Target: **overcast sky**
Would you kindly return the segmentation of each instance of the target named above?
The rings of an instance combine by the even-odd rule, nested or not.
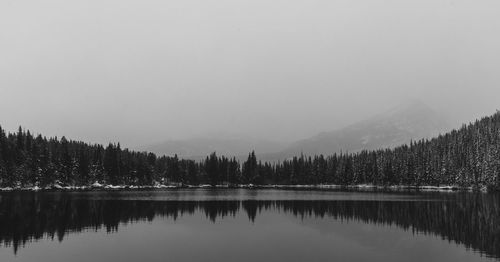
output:
[[[93,142],[119,141],[130,146],[215,133],[248,135],[275,140],[293,140],[340,127],[383,111],[408,99],[419,99],[435,109],[450,116],[456,123],[491,114],[500,107],[500,0],[472,0],[467,1],[439,0],[320,0],[60,0],[0,0],[0,125],[11,132],[21,125],[42,134],[63,136]]]

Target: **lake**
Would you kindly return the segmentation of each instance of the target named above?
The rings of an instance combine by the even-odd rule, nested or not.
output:
[[[245,189],[176,189],[160,191],[26,192],[0,192],[0,261],[46,262],[69,261],[241,261],[440,261],[500,261],[500,194],[454,192],[447,193],[369,192],[354,192],[303,190]]]

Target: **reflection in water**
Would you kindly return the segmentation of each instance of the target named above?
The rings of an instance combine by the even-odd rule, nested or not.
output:
[[[15,252],[28,242],[46,237],[55,238],[62,241],[66,233],[92,229],[97,230],[104,228],[109,232],[117,231],[121,223],[129,223],[141,221],[151,221],[158,216],[175,220],[180,216],[202,212],[212,221],[242,212],[247,214],[250,221],[254,221],[262,211],[279,211],[299,217],[318,217],[349,221],[354,220],[377,225],[395,225],[405,230],[410,230],[415,233],[433,234],[496,258],[500,258],[500,200],[498,195],[486,194],[460,194],[440,195],[439,198],[421,201],[373,201],[363,200],[359,201],[341,200],[332,201],[326,200],[286,200],[274,201],[270,200],[216,201],[185,201],[107,200],[75,198],[70,194],[56,194],[48,195],[32,193],[16,194],[0,194],[0,241],[3,245],[12,246]]]

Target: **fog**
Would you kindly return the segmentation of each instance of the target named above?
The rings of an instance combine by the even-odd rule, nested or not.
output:
[[[349,0],[341,1],[321,0],[171,0],[167,1],[95,0],[1,0],[0,5],[0,126],[13,132],[19,125],[48,136],[57,135],[92,142],[105,143],[116,140],[127,146],[137,146],[165,140],[208,135],[220,136],[241,135],[280,141],[291,141],[341,127],[386,110],[411,99],[418,99],[448,117],[454,125],[493,113],[500,108],[500,2],[496,0],[445,1],[441,0]]]

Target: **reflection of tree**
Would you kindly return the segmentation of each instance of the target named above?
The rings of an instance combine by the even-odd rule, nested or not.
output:
[[[238,201],[132,201],[110,200],[89,200],[73,198],[70,194],[47,195],[31,194],[3,194],[0,199],[0,242],[6,245],[12,245],[15,251],[27,242],[47,237],[61,241],[67,232],[78,232],[88,229],[99,230],[104,228],[109,232],[117,231],[121,223],[132,223],[140,221],[150,221],[157,217],[166,217],[174,220],[183,215],[198,212],[204,213],[208,219],[214,222],[218,219],[228,216],[234,216],[243,208],[251,222],[255,220],[262,211],[280,211],[299,217],[320,217],[347,220],[355,220],[373,224],[394,225],[413,232],[438,235],[446,239],[453,241],[495,257],[500,257],[500,199],[498,195],[478,194],[456,194],[445,196],[441,199],[425,201],[289,201],[258,201],[254,200]]]

